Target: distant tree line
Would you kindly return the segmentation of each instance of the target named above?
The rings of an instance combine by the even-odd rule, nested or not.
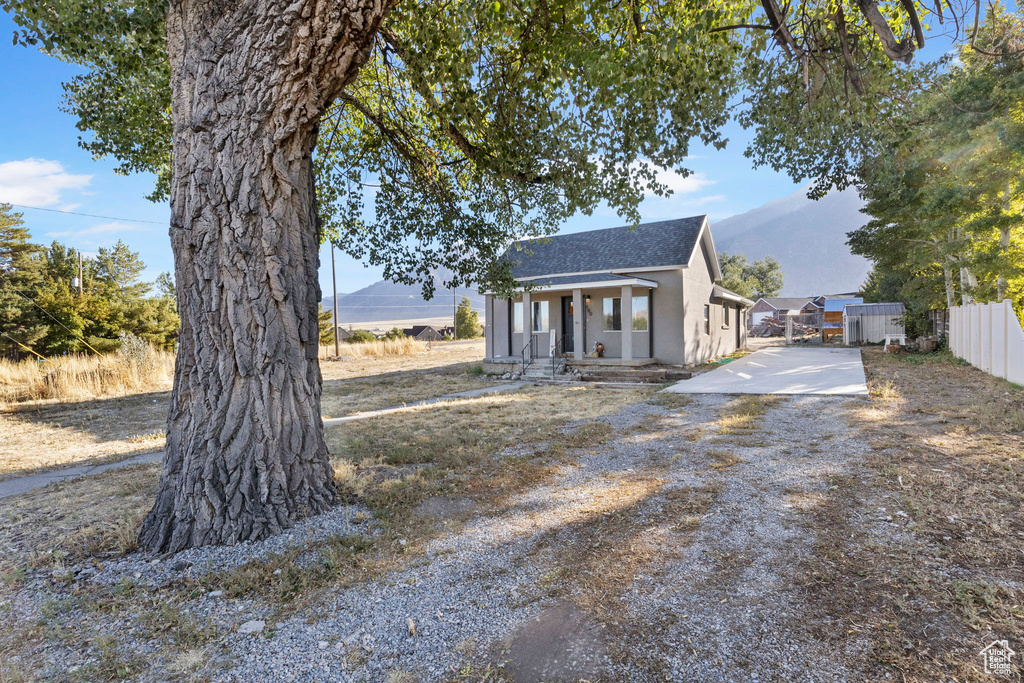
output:
[[[141,281],[145,265],[137,252],[133,252],[120,240],[110,248],[100,248],[97,255],[83,258],[82,291],[72,281],[79,276],[78,251],[54,240],[49,246],[34,244],[21,214],[13,211],[10,205],[0,204],[0,357],[15,358],[112,351],[118,347],[120,334],[130,333],[158,347],[170,349],[176,345],[180,323],[175,302],[174,281],[169,273],[161,273],[155,284]]]

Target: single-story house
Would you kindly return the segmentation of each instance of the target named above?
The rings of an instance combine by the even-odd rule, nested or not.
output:
[[[659,222],[559,235],[517,243],[506,252],[515,279],[524,285],[524,291],[510,299],[487,294],[485,316],[486,360],[497,364],[553,355],[567,356],[569,364],[591,362],[601,353],[600,363],[640,364],[645,363],[692,364],[728,354],[746,345],[746,312],[753,302],[720,286],[722,274],[706,215]]]
[[[426,325],[415,325],[410,328],[403,329],[404,336],[423,341],[439,341],[444,337],[443,333],[432,326]]]
[[[782,318],[789,315],[800,315],[814,311],[806,307],[809,305],[816,308],[812,297],[774,297],[766,298],[762,297],[750,308],[749,326],[754,327],[766,318]]]

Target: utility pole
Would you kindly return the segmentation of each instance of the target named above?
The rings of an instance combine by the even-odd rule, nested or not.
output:
[[[330,241],[332,271],[333,303],[334,344],[336,357],[340,356],[339,345],[339,337],[338,326],[339,322],[338,305],[335,261],[334,244]]]
[[[457,340],[457,312],[458,308],[457,301],[457,287],[453,285],[453,341]]]
[[[77,251],[78,263],[78,285],[79,295],[82,296],[84,292],[84,287],[83,283],[84,277],[83,258],[82,254],[80,250]]]

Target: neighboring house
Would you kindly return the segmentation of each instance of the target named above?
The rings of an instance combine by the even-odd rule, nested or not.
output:
[[[750,310],[749,326],[753,327],[766,318],[780,318],[790,315],[800,315],[807,304],[813,304],[813,297],[773,297],[759,299]]]
[[[406,337],[410,337],[417,340],[424,341],[440,341],[444,335],[440,330],[428,325],[415,325],[410,328],[404,329],[403,332]]]
[[[580,363],[600,344],[604,347],[604,362],[692,364],[730,353],[746,345],[745,311],[754,303],[718,285],[722,275],[706,215],[681,219],[562,235],[518,243],[504,255],[512,262],[512,274],[519,282],[533,287],[512,299],[486,295],[485,332],[487,361],[498,363],[517,362],[524,353],[529,357],[549,357],[552,349]]]

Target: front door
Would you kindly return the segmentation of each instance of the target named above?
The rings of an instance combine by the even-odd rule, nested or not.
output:
[[[562,296],[562,331],[565,336],[564,341],[564,347],[563,352],[570,353],[574,351],[574,317],[573,296]]]

